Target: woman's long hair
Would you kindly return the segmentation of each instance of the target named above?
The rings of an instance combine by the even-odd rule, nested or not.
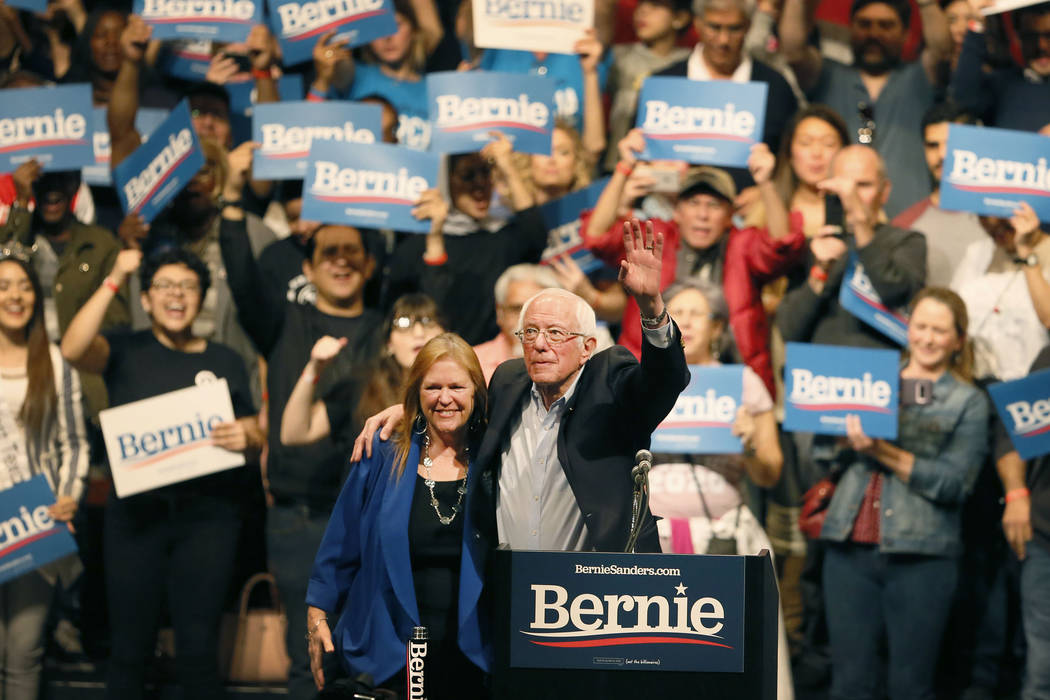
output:
[[[424,377],[431,367],[439,361],[447,359],[454,361],[467,371],[474,389],[473,410],[467,422],[468,440],[473,441],[479,438],[487,422],[487,387],[481,367],[476,355],[470,345],[455,333],[444,333],[432,339],[421,349],[407,374],[403,394],[403,417],[395,435],[396,456],[393,471],[399,480],[404,473],[414,433],[418,427],[427,430],[426,421],[421,410],[420,391]]]
[[[926,299],[933,299],[948,308],[952,314],[955,330],[962,343],[960,350],[952,354],[948,369],[961,380],[972,383],[974,367],[974,353],[972,341],[967,334],[968,324],[968,315],[965,303],[957,293],[945,287],[925,287],[917,293],[909,306],[909,310],[913,312],[920,302]]]
[[[418,19],[414,9],[408,0],[394,0],[394,13],[403,15],[412,28],[412,37],[408,53],[404,60],[415,73],[420,74],[425,73],[428,57],[426,39],[420,27]],[[377,64],[382,63],[368,44],[360,48],[362,56],[368,63]]]
[[[396,403],[400,403],[402,398],[401,389],[408,368],[402,367],[391,353],[385,351],[372,370],[357,405],[356,416],[359,422],[363,423],[365,419]],[[403,316],[415,318],[427,317],[438,323],[442,329],[447,327],[435,302],[429,296],[419,293],[402,295],[395,302],[385,321],[382,336],[388,342],[392,334],[394,320]]]
[[[567,191],[573,192],[590,185],[592,181],[593,164],[592,159],[584,147],[581,135],[571,122],[563,117],[556,117],[554,129],[561,131],[568,136],[572,145],[574,159],[573,178]],[[538,190],[532,175],[532,154],[514,152],[513,157],[513,162],[526,186],[533,195],[537,194]]]
[[[795,113],[783,131],[777,156],[777,162],[773,177],[773,181],[785,205],[789,206],[799,182],[791,163],[791,149],[795,134],[802,121],[811,117],[823,121],[833,128],[840,138],[842,147],[849,145],[851,141],[846,123],[841,115],[831,107],[821,104],[811,104]]]
[[[0,258],[0,262],[10,262],[18,265],[27,275],[34,293],[34,299],[32,315],[25,329],[27,345],[27,386],[25,398],[18,415],[32,444],[48,432],[57,408],[57,396],[55,388],[54,370],[51,359],[50,344],[45,327],[44,308],[44,293],[36,273],[31,264],[13,256]]]

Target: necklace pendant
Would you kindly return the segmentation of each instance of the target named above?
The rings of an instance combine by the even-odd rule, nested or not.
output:
[[[466,490],[465,484],[460,486],[457,489],[457,493],[461,496],[465,494]]]
[[[439,516],[439,522],[443,525],[448,525],[452,522],[452,517]]]
[[[432,460],[429,456],[425,456],[422,461],[422,463],[424,467],[429,468],[433,466],[433,464]]]

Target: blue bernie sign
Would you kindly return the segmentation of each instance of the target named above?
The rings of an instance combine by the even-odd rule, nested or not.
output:
[[[125,213],[137,213],[147,222],[151,222],[170,201],[183,189],[203,166],[205,161],[196,133],[192,125],[187,101],[183,99],[163,123],[155,129],[149,140],[144,143],[114,169],[113,176],[118,195]]]
[[[841,306],[867,325],[873,328],[903,347],[907,345],[908,318],[904,313],[898,310],[889,309],[883,302],[865,272],[855,253],[851,253],[840,289],[839,300]]]
[[[848,414],[860,415],[864,433],[871,437],[893,439],[897,436],[900,353],[889,350],[795,343],[788,343],[785,373],[785,430],[837,435],[846,435],[845,419]]]
[[[93,107],[90,85],[85,84],[14,89],[5,90],[0,107],[0,172],[12,172],[20,165],[35,158],[45,171],[77,170],[94,162],[94,154],[92,145]]]
[[[335,40],[346,39],[351,47],[368,43],[374,39],[393,34],[397,31],[397,24],[393,13],[391,0],[343,0],[336,2],[289,0],[268,0],[271,29],[281,45],[285,66],[312,60],[312,51],[320,36],[332,30],[336,31]]]
[[[706,366],[690,365],[691,381],[679,396],[672,411],[659,425],[652,435],[651,450],[657,452],[705,454],[737,454],[742,452],[741,440],[732,433],[732,425],[735,419],[738,407],[742,405],[744,365]]]
[[[646,149],[640,156],[645,160],[683,160],[693,163],[733,167],[746,167],[752,145],[762,139],[764,126],[768,84],[761,82],[736,83],[731,81],[699,81],[676,77],[650,77],[645,80],[640,94],[636,125],[645,135]]]
[[[112,179],[110,170],[111,156],[110,137],[107,122],[107,109],[103,107],[96,107],[93,112],[93,135],[94,165],[84,167],[81,171],[84,182],[94,186],[112,186]],[[152,132],[167,118],[168,114],[166,110],[151,108],[141,108],[136,113],[135,126],[143,141],[147,140]]]
[[[476,152],[492,140],[489,132],[498,131],[504,134],[518,153],[551,154],[551,138],[556,112],[554,97],[556,85],[550,77],[479,71],[452,71],[431,74],[426,77],[430,120],[433,124],[431,150],[444,153]]]
[[[1047,170],[1050,159],[1050,139],[1038,134],[986,127],[950,124],[947,153],[943,167],[940,191],[940,204],[943,208],[999,217],[1012,217],[1019,202],[1027,202],[1042,221],[1050,221],[1050,175]]]
[[[582,238],[581,223],[581,216],[583,212],[594,207],[608,181],[606,177],[586,187],[544,204],[540,206],[540,211],[549,231],[548,244],[541,257],[541,264],[548,264],[552,258],[568,254],[586,275],[606,267],[604,263],[588,250]]]
[[[989,385],[989,390],[992,400],[1018,454],[1026,460],[1050,453],[1050,369],[1044,369],[1017,380]]]
[[[246,40],[252,26],[263,22],[262,0],[133,0],[133,12],[153,27],[152,38],[160,40],[181,39],[196,39],[226,42],[241,42]]]
[[[361,144],[341,142],[314,142],[311,148],[304,185],[302,215],[304,219],[329,223],[340,223],[369,228],[384,228],[413,233],[428,233],[430,220],[416,220],[410,213],[425,190],[437,187],[440,157],[436,155],[387,144]]]
[[[261,144],[253,158],[253,175],[259,179],[301,179],[305,176],[311,144],[317,142],[377,143],[382,141],[381,128],[381,109],[378,105],[341,101],[319,102],[298,101],[256,105],[252,119],[252,139]]]
[[[76,545],[65,523],[55,521],[48,513],[49,506],[55,503],[56,499],[45,476],[41,474],[0,492],[0,584],[4,583],[77,551]]]

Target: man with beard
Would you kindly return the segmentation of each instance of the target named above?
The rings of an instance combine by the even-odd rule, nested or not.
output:
[[[1012,66],[988,72],[983,69],[988,62],[988,52],[983,21],[972,20],[963,42],[958,64],[950,85],[950,92],[959,103],[990,125],[1008,129],[1037,131],[1050,121],[1050,2],[1041,4],[1015,12],[1015,24],[1019,29],[1024,66]],[[970,0],[976,8],[989,4],[983,0]]]
[[[968,245],[973,242],[985,238],[985,233],[974,213],[946,210],[939,207],[939,188],[944,161],[950,124],[977,124],[976,120],[951,101],[934,105],[923,118],[921,127],[925,156],[933,192],[894,218],[891,223],[898,228],[919,231],[927,238],[927,285],[945,287],[949,285]]]
[[[817,0],[786,0],[780,23],[782,50],[810,101],[829,105],[843,116],[857,143],[874,147],[884,159],[893,189],[885,208],[891,218],[931,192],[923,156],[923,144],[919,128],[922,117],[934,102],[938,64],[949,57],[952,45],[945,16],[936,0],[919,0],[925,47],[919,61],[902,63],[902,50],[907,37],[911,11],[909,0],[853,0],[850,12],[850,33],[854,64],[850,66],[823,57],[817,47],[808,42],[813,32]]]
[[[347,459],[332,435],[310,445],[286,446],[280,442],[282,412],[316,341],[326,335],[345,340],[346,346],[324,371],[312,377],[319,399],[328,396],[338,378],[352,373],[356,365],[367,365],[378,352],[377,333],[383,319],[364,303],[364,288],[377,267],[364,232],[346,225],[319,224],[306,241],[301,271],[316,292],[312,304],[297,303],[286,298],[286,288],[265,282],[263,270],[253,257],[245,229],[245,212],[236,197],[251,170],[252,151],[258,144],[246,143],[231,151],[222,196],[228,201],[223,208],[220,227],[222,255],[241,320],[268,364],[267,380],[269,435],[269,453],[266,473],[273,501],[266,518],[267,554],[288,619],[288,651],[292,661],[288,686],[290,699],[297,700],[316,696],[302,632],[306,625],[306,592],[309,572],[344,477]]]

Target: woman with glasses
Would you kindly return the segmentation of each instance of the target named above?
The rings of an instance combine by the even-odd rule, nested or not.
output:
[[[154,652],[162,608],[168,608],[175,631],[176,675],[187,697],[206,700],[224,696],[217,668],[217,642],[220,617],[231,580],[242,519],[242,500],[249,489],[249,470],[232,469],[121,498],[111,491],[108,501],[104,533],[105,571],[112,643],[105,697],[123,700],[142,698],[144,675]],[[207,266],[192,254],[175,247],[144,261],[140,250],[122,250],[104,282],[74,317],[62,342],[63,357],[80,370],[102,374],[113,407],[220,379],[228,383],[236,420],[214,426],[209,437],[215,446],[245,454],[250,462],[262,447],[263,436],[255,419],[246,369],[240,356],[226,346],[197,337],[192,329],[211,281]],[[103,318],[118,289],[140,268],[141,302],[152,322],[149,330],[99,334]]]
[[[444,324],[434,301],[424,294],[409,294],[398,299],[384,321],[385,348],[377,361],[364,368],[341,362],[333,368],[334,376],[329,390],[315,399],[315,384],[309,377],[320,375],[346,344],[346,339],[324,336],[313,345],[307,367],[298,380],[285,406],[281,422],[281,442],[285,445],[298,445],[312,443],[332,434],[338,444],[349,445],[357,434],[364,419],[399,401],[402,382],[405,374],[421,349],[428,341],[444,332]]]
[[[84,429],[79,379],[49,342],[44,323],[44,292],[26,253],[5,248],[0,253],[0,490],[5,490],[44,473],[57,499],[48,509],[49,518],[70,524],[76,511],[87,475],[89,451]],[[37,700],[44,647],[44,629],[62,562],[56,562],[21,575],[0,585],[0,645],[5,650],[0,667],[0,697],[12,700]]]

